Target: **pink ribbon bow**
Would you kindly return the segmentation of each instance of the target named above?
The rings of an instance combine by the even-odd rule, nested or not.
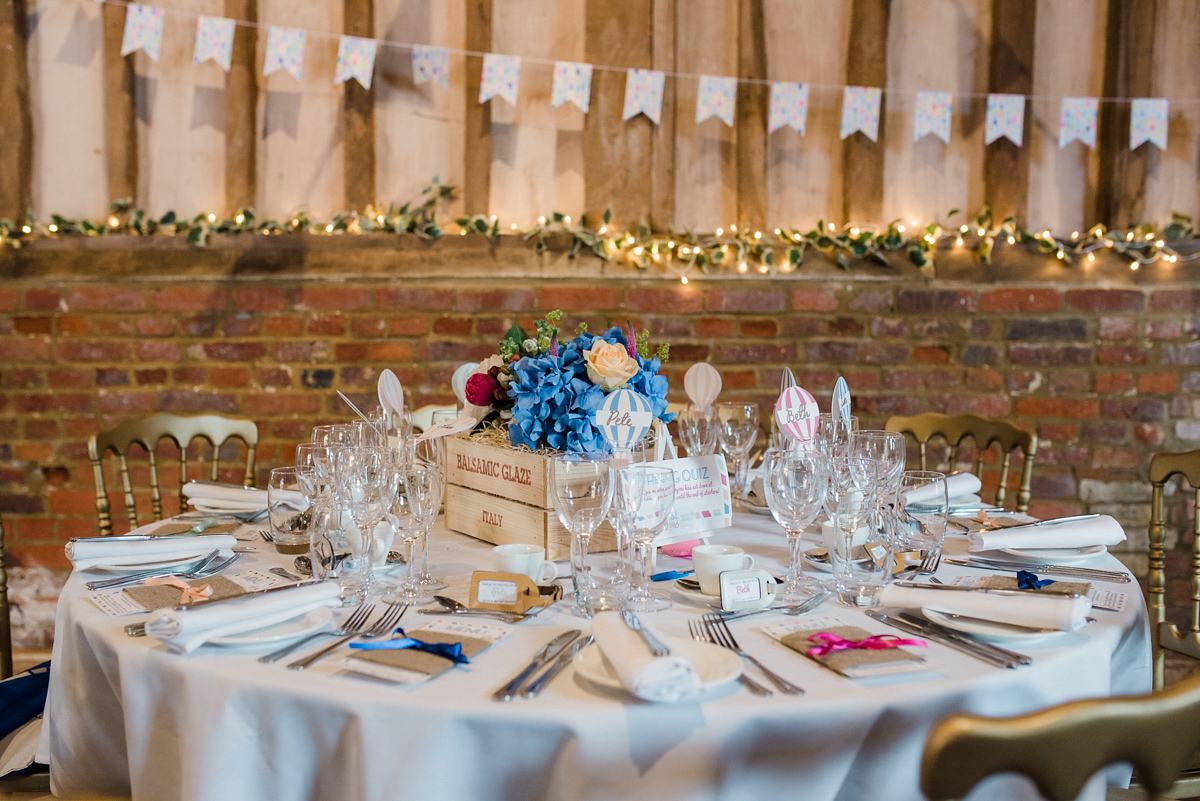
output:
[[[164,577],[153,577],[146,580],[146,586],[168,585],[180,589],[181,593],[179,604],[184,605],[196,601],[204,600],[213,594],[212,588],[208,583],[195,588],[177,576],[172,575]]]
[[[868,650],[884,650],[907,646],[926,647],[926,642],[918,640],[900,638],[894,635],[874,635],[859,641],[848,640],[830,632],[819,632],[812,635],[807,639],[818,644],[807,651],[808,656],[819,657],[838,651],[859,649]]]

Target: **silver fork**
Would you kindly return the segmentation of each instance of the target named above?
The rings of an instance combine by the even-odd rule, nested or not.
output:
[[[801,695],[805,693],[803,689],[791,683],[768,668],[753,656],[743,650],[737,642],[727,624],[724,620],[706,621],[704,624],[710,635],[711,641],[734,652],[757,667],[780,691],[793,695]]]
[[[928,550],[924,553],[918,569],[918,574],[930,574],[935,573],[940,564],[942,553],[942,549],[936,550]]]
[[[389,609],[384,614],[369,630],[363,633],[352,633],[339,638],[334,643],[303,659],[289,664],[288,668],[294,670],[303,670],[317,661],[324,656],[350,640],[360,636],[366,639],[373,639],[390,633],[393,627],[407,609],[407,605],[389,605]]]
[[[794,606],[772,607],[732,613],[727,613],[722,610],[712,613],[705,614],[701,619],[705,621],[718,620],[729,621],[764,613],[780,613],[795,616],[805,614],[819,606],[833,594],[832,590],[822,589],[814,596]]]
[[[701,622],[696,620],[691,620],[689,623],[689,630],[693,639],[700,642],[715,644],[707,631]],[[763,686],[751,679],[743,673],[739,677],[740,683],[753,693],[757,695],[768,696],[774,694],[771,690]]]
[[[268,543],[274,543],[273,535],[269,531],[261,528],[258,532],[262,540]]]
[[[323,636],[333,636],[338,637],[361,632],[366,621],[373,609],[372,605],[363,604],[359,606],[349,618],[340,626],[331,631],[317,632],[258,659],[259,663],[270,664],[299,649],[308,643]]]
[[[136,583],[152,577],[176,575],[182,578],[202,578],[204,573],[219,555],[219,550],[214,550],[193,564],[190,570],[182,573],[176,573],[171,570],[155,569],[142,571],[117,578],[97,581],[87,582],[85,586],[90,591],[120,587]]]

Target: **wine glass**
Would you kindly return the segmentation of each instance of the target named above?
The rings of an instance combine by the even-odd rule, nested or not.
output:
[[[885,473],[882,477],[883,485],[880,493],[885,496],[894,494],[899,487],[901,475],[904,471],[906,456],[906,445],[904,435],[898,432],[879,430],[865,430],[853,434],[852,439],[859,452],[870,458],[882,461],[885,466]]]
[[[829,460],[822,455],[791,450],[778,451],[768,450],[763,462],[763,481],[767,504],[778,524],[784,529],[789,547],[789,565],[787,579],[776,595],[778,601],[790,604],[801,602],[817,593],[818,583],[802,574],[800,566],[800,549],[803,532],[821,512],[829,484],[828,468]]]
[[[674,469],[648,464],[620,472],[619,482],[635,481],[641,484],[640,499],[632,511],[634,519],[632,536],[637,552],[638,573],[625,604],[626,609],[636,612],[651,612],[669,609],[673,602],[664,595],[651,592],[649,588],[649,562],[654,540],[669,522],[673,511],[675,495]],[[637,492],[630,490],[621,492],[622,500],[634,498]]]
[[[422,544],[418,582],[426,591],[433,592],[445,589],[450,585],[432,576],[429,565],[429,541],[432,526],[441,510],[444,491],[444,475],[441,467],[435,464],[425,464],[428,476],[428,491],[426,495],[427,502],[420,507],[421,540]]]
[[[757,405],[753,404],[733,402],[721,402],[716,406],[717,422],[717,439],[729,462],[729,472],[733,478],[733,496],[738,499],[744,498],[744,482],[743,467],[745,460],[759,433],[759,413]]]
[[[577,607],[586,612],[588,608],[588,594],[592,587],[588,550],[591,536],[608,514],[613,495],[612,474],[609,455],[594,453],[560,453],[554,455],[551,462],[551,484],[554,507],[561,523],[571,533],[571,563]]]
[[[682,443],[689,457],[694,457],[710,455],[715,451],[717,435],[717,423],[715,410],[710,406],[701,407],[690,405],[678,416],[678,429]]]
[[[395,474],[394,490],[388,499],[386,511],[386,518],[393,529],[403,540],[407,547],[406,561],[408,568],[405,578],[393,592],[384,597],[385,602],[419,605],[433,601],[432,590],[422,585],[417,567],[417,544],[420,539],[431,507],[435,518],[440,494],[441,477],[435,467],[423,464],[398,464],[394,465]]]
[[[828,413],[821,413],[818,417],[818,424],[816,432],[816,439],[818,448],[827,455],[831,457],[843,456],[849,448],[852,434],[860,430],[859,419],[856,415],[850,417],[848,430],[844,424],[834,427],[832,415]]]
[[[376,542],[376,529],[383,520],[385,496],[389,494],[389,476],[383,448],[360,447],[343,447],[338,451],[335,487],[358,532],[358,540],[355,556],[366,560],[368,564],[365,574],[368,595],[374,581],[371,568],[375,554],[382,549]],[[386,555],[388,543],[383,543],[382,551]]]

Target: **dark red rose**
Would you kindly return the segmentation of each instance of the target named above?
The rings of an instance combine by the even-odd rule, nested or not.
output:
[[[499,388],[499,382],[488,373],[476,373],[469,377],[465,386],[465,395],[467,402],[477,406],[490,406],[493,400],[494,394]]]

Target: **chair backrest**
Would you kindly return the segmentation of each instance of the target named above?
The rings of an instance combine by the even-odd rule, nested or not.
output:
[[[0,517],[0,680],[10,677],[13,670],[10,613],[10,606],[8,596],[8,584],[6,566],[6,551],[4,539],[4,521]]]
[[[927,741],[921,763],[920,782],[922,792],[933,801],[964,798],[977,782],[992,774],[1005,771],[1019,772],[1032,779],[1042,796],[1051,801],[1068,801],[1077,797],[1084,784],[1098,769],[1115,762],[1131,762],[1143,784],[1156,797],[1170,788],[1200,744],[1200,674],[1149,695],[1074,701],[1030,714],[1006,718],[985,718],[968,715],[955,715],[936,724]]]
[[[1147,593],[1153,646],[1154,687],[1163,686],[1165,665],[1165,649],[1200,659],[1200,538],[1194,534],[1200,531],[1200,514],[1193,518],[1193,546],[1190,570],[1191,588],[1191,630],[1184,634],[1174,625],[1166,621],[1164,501],[1164,486],[1174,475],[1183,475],[1195,490],[1195,500],[1200,503],[1200,450],[1185,452],[1164,452],[1153,455],[1150,465],[1149,476],[1152,492],[1149,528],[1148,575]]]
[[[949,446],[949,465],[954,466],[960,445],[964,439],[974,439],[978,455],[972,471],[982,478],[986,453],[993,444],[997,444],[1001,452],[1001,468],[995,499],[997,505],[1003,506],[1007,495],[1007,485],[1012,451],[1019,448],[1024,456],[1015,507],[1017,512],[1027,512],[1030,502],[1032,472],[1037,444],[1037,435],[1005,421],[970,414],[950,415],[935,413],[925,413],[913,416],[894,416],[887,419],[884,426],[888,430],[901,432],[913,437],[918,443],[920,470],[930,469],[927,465],[927,442],[938,437],[944,438]]]
[[[187,505],[181,489],[188,480],[188,449],[193,440],[206,440],[212,448],[208,478],[217,481],[220,466],[219,449],[229,439],[241,439],[247,449],[243,482],[247,486],[254,486],[255,448],[258,442],[258,430],[254,421],[228,418],[216,415],[183,416],[161,413],[139,420],[126,422],[90,437],[88,447],[96,488],[95,500],[100,534],[106,536],[113,534],[113,525],[102,459],[110,449],[117,455],[118,470],[121,477],[126,513],[131,529],[139,525],[135,499],[127,458],[132,445],[138,444],[146,451],[150,475],[150,492],[152,511],[155,520],[163,518],[162,498],[155,450],[162,439],[172,440],[179,449],[179,496],[181,510]]]

